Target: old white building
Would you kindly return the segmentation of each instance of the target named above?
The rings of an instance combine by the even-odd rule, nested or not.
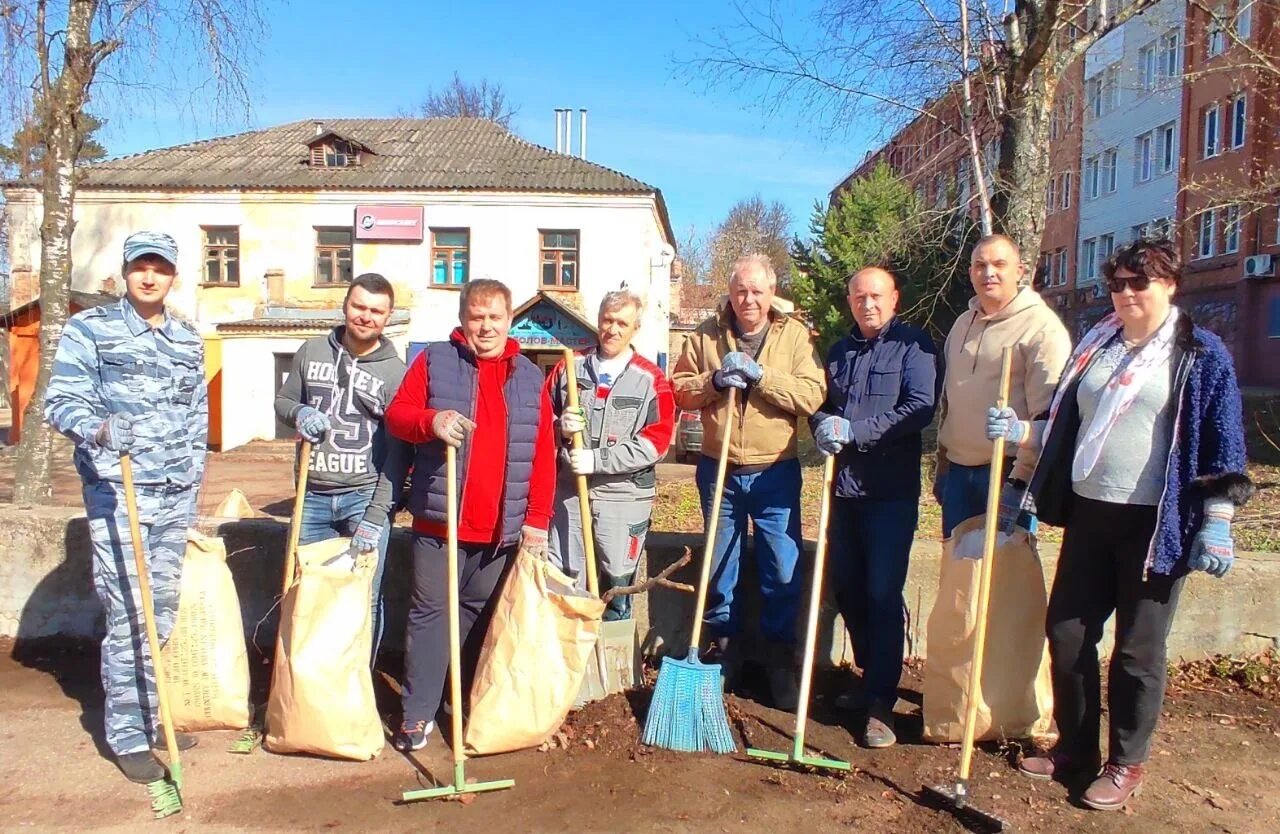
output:
[[[457,321],[458,289],[471,278],[496,278],[511,287],[519,315],[512,332],[535,361],[548,366],[562,347],[591,343],[598,301],[608,291],[627,285],[648,300],[636,348],[657,363],[666,365],[670,276],[674,237],[659,189],[589,161],[528,143],[492,122],[475,119],[340,119],[302,122],[140,154],[88,166],[76,200],[73,289],[90,293],[119,282],[121,242],[135,229],[153,229],[171,233],[179,244],[179,282],[172,297],[174,309],[194,320],[206,335],[214,403],[212,438],[224,449],[279,433],[271,406],[281,372],[302,339],[323,332],[335,322],[350,277],[368,271],[384,274],[395,286],[399,315],[387,333],[409,356],[425,341],[445,338]],[[14,307],[30,299],[39,265],[39,193],[33,187],[10,184],[4,192],[12,210],[10,261],[14,269]]]
[[[1086,54],[1083,139],[1080,169],[1080,212],[1076,287],[1086,287],[1100,283],[1103,263],[1115,248],[1144,235],[1167,235],[1175,214],[1179,174],[1185,5],[1177,0],[1164,0],[1101,38]]]

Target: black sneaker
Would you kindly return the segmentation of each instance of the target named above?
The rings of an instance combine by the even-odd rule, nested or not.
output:
[[[198,739],[195,735],[179,731],[175,731],[175,740],[179,751],[187,751],[198,745]],[[166,750],[166,743],[163,726],[157,726],[156,733],[152,746],[154,750]]]
[[[419,750],[426,746],[428,737],[433,731],[436,725],[431,721],[419,721],[415,722],[403,721],[399,730],[392,738],[392,747],[399,752],[407,752]]]
[[[149,750],[130,753],[116,755],[116,762],[119,768],[128,780],[135,783],[146,784],[164,779],[167,771]]]

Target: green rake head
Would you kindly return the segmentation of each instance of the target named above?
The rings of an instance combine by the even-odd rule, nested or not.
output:
[[[162,779],[147,784],[152,801],[151,805],[156,819],[161,819],[181,812],[183,806],[178,786],[168,779]]]
[[[848,772],[853,768],[850,763],[845,761],[804,755],[795,753],[783,753],[759,749],[749,748],[746,752],[748,756],[797,768],[821,768]]]
[[[406,803],[431,799],[457,799],[468,794],[497,791],[512,788],[516,784],[513,779],[496,780],[487,782],[466,782],[463,761],[454,764],[454,784],[434,788],[402,792],[401,802]]]

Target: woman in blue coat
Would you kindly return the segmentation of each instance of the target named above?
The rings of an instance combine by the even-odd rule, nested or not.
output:
[[[1048,609],[1047,622],[1059,742],[1047,755],[1024,759],[1019,769],[1029,777],[1046,779],[1098,774],[1081,799],[1096,810],[1117,810],[1139,792],[1165,690],[1167,637],[1187,573],[1198,570],[1221,578],[1235,559],[1230,521],[1253,491],[1248,479],[1240,393],[1231,357],[1219,337],[1200,327],[1173,303],[1181,275],[1180,260],[1170,243],[1139,240],[1117,251],[1103,268],[1114,309],[1082,338],[1056,391],[1046,421],[1027,422],[1008,410],[988,412],[987,437],[1043,445],[1027,499],[1042,522],[1066,528]],[[1098,745],[1102,706],[1097,644],[1113,611],[1116,616],[1116,645],[1111,658],[1108,693],[1109,751],[1101,771]]]

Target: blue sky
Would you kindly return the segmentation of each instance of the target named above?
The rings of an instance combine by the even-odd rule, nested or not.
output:
[[[489,2],[408,2],[342,3],[318,0],[275,5],[269,15],[270,35],[253,70],[254,108],[250,128],[307,118],[392,116],[422,100],[428,87],[445,83],[456,69],[464,79],[501,81],[519,110],[514,128],[528,141],[554,146],[554,107],[589,108],[588,157],[662,188],[679,236],[691,223],[704,229],[716,223],[737,199],[757,194],[782,201],[791,210],[797,232],[806,228],[811,208],[862,156],[870,140],[844,136],[828,140],[813,121],[791,109],[767,118],[749,96],[706,84],[677,63],[700,52],[694,37],[736,19],[731,3],[654,1],[644,4],[566,0],[554,5]],[[147,106],[120,113],[107,109],[106,146],[114,156],[247,129],[242,121],[219,125]]]

